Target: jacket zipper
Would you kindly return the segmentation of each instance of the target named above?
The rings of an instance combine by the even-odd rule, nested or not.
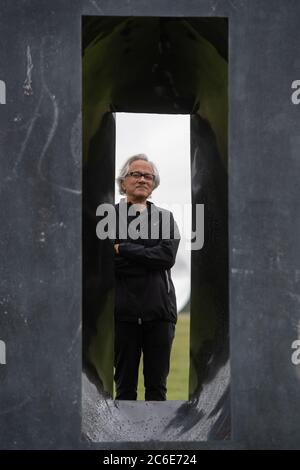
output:
[[[167,291],[168,295],[170,291],[170,285],[169,281],[168,274],[167,270],[165,270],[165,274],[167,285]]]

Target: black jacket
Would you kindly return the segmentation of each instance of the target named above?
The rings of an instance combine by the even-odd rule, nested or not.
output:
[[[180,239],[178,228],[172,213],[156,206],[147,200],[147,210],[142,212],[140,220],[148,217],[148,238],[143,239],[141,235],[138,239],[132,239],[132,234],[127,235],[126,239],[121,239],[118,228],[120,221],[128,228],[131,222],[135,220],[137,216],[128,216],[128,209],[132,206],[123,200],[116,205],[117,223],[116,238],[115,243],[119,243],[119,255],[115,255],[116,294],[115,299],[115,320],[120,321],[132,321],[137,322],[153,320],[163,320],[177,323],[177,312],[175,292],[171,276],[170,269],[174,265]],[[163,233],[163,217],[169,217],[170,223],[170,234]],[[151,237],[151,227],[155,224],[157,238]],[[125,219],[122,215],[126,214]]]

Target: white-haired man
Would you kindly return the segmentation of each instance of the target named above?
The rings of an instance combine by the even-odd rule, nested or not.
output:
[[[143,352],[143,367],[145,391],[145,400],[166,400],[166,387],[169,370],[171,348],[174,336],[177,317],[175,290],[169,271],[174,264],[180,239],[178,229],[171,212],[160,208],[148,200],[154,189],[161,183],[156,166],[142,153],[129,158],[122,167],[118,179],[120,193],[127,196],[116,205],[117,221],[116,239],[114,243],[116,283],[115,314],[115,366],[116,400],[136,400],[137,396],[138,373],[141,354]]]

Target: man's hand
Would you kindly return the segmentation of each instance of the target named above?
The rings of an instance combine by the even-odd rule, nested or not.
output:
[[[119,244],[115,244],[114,247],[115,253],[118,254],[119,254]]]

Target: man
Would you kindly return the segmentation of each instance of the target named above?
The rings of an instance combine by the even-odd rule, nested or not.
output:
[[[158,171],[143,153],[129,158],[121,169],[118,181],[120,193],[127,196],[116,205],[117,221],[117,233],[114,246],[115,256],[116,289],[115,310],[115,368],[116,400],[136,400],[137,396],[138,372],[141,355],[143,352],[143,367],[145,391],[145,400],[166,401],[166,384],[169,371],[170,356],[177,317],[175,290],[169,271],[174,264],[180,239],[178,229],[171,212],[164,210],[147,200],[160,182]]]

